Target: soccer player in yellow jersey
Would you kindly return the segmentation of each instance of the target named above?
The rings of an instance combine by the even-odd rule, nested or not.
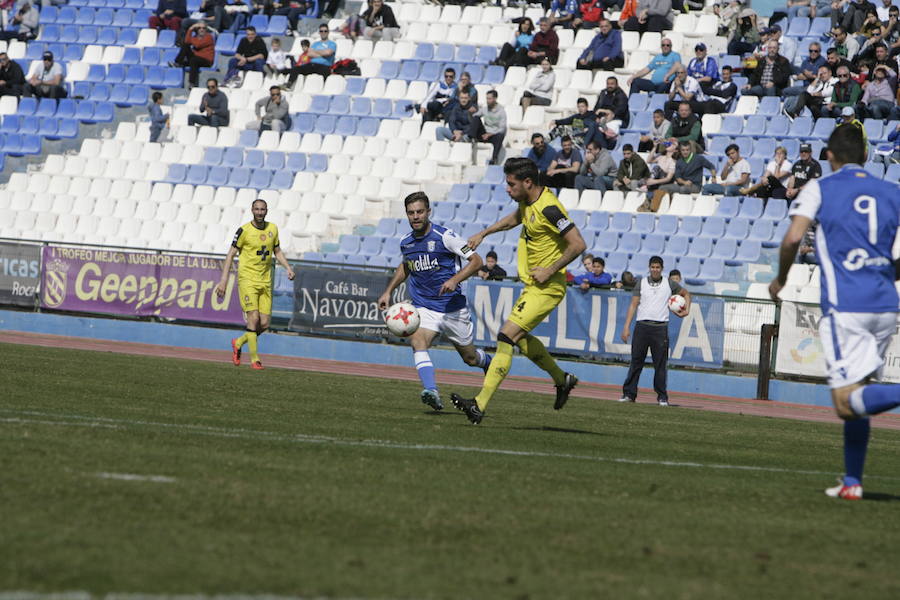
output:
[[[241,337],[232,339],[233,364],[239,367],[242,347],[245,343],[249,345],[252,369],[263,369],[258,353],[258,336],[265,332],[269,326],[271,318],[273,274],[273,257],[285,268],[289,279],[294,280],[294,272],[281,250],[277,225],[265,220],[267,215],[267,202],[258,198],[252,204],[253,220],[238,229],[224,263],[222,275],[215,292],[222,298],[226,291],[229,274],[235,255],[239,254],[238,287],[241,306],[246,316],[246,332]]]
[[[477,248],[486,236],[522,225],[517,251],[519,276],[525,286],[509,317],[502,326],[497,337],[497,351],[485,376],[482,389],[473,399],[463,398],[456,394],[451,395],[452,402],[474,424],[480,423],[489,401],[509,371],[514,346],[552,377],[556,388],[555,410],[561,410],[578,381],[574,375],[566,373],[558,366],[541,341],[529,333],[564,299],[566,291],[565,266],[585,251],[586,245],[577,227],[570,221],[564,208],[550,189],[539,185],[540,174],[536,164],[528,158],[511,158],[504,163],[508,194],[519,204],[517,210],[470,238],[467,243],[471,250]]]

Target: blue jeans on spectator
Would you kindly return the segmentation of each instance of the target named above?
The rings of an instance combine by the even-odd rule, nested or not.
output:
[[[663,93],[668,92],[669,83],[665,82],[655,83],[649,79],[641,78],[637,78],[632,83],[630,89],[630,93],[640,92]]]
[[[756,46],[753,44],[734,39],[728,43],[727,50],[728,54],[740,56],[749,53],[753,52]]]
[[[614,177],[603,175],[596,175],[580,174],[575,176],[574,185],[579,193],[587,189],[592,189],[604,192],[613,188]]]
[[[435,136],[437,141],[441,141],[445,140],[450,141],[454,141],[454,137],[453,132],[450,128],[445,126],[440,126],[435,131]],[[462,141],[470,141],[468,137],[464,132]]]
[[[794,85],[783,89],[782,95],[788,97],[794,96],[798,96],[805,91],[808,86],[805,82],[801,84]]]
[[[892,118],[892,115],[895,111],[895,103],[882,99],[876,99],[869,102],[869,104],[865,106],[866,111],[871,118],[879,119],[882,120]]]
[[[240,31],[246,29],[250,19],[248,12],[237,12],[230,15],[232,19],[230,26],[225,31],[237,34]]]
[[[718,183],[710,183],[704,185],[702,188],[702,193],[712,195],[739,196],[740,185],[725,185]]]
[[[831,0],[814,0],[811,4],[816,7],[816,17],[823,17],[830,16],[833,10],[831,7]],[[810,17],[810,6],[798,7],[796,16],[803,17]]]
[[[263,72],[265,65],[265,59],[258,59],[254,61],[248,61],[243,66],[239,66],[237,57],[229,60],[228,67],[224,80],[226,82],[236,77],[239,71],[256,71]]]
[[[749,88],[751,89],[742,92],[742,95],[747,96],[755,96],[759,97],[768,96],[778,96],[779,92],[778,88],[774,86],[768,88],[761,85],[756,85]]]

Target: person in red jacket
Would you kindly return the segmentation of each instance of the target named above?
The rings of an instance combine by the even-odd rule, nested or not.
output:
[[[209,32],[205,22],[201,21],[194,24],[187,30],[181,50],[170,66],[189,67],[189,79],[190,87],[197,87],[199,83],[199,69],[203,67],[209,67],[213,65],[215,50],[215,40]]]

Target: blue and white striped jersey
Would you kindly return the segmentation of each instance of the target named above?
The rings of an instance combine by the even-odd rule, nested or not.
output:
[[[808,181],[790,208],[789,216],[800,215],[818,222],[816,233],[816,248],[821,270],[821,306],[824,314],[834,311],[876,313],[900,311],[900,300],[894,284],[895,276],[892,249],[900,224],[900,186],[873,176],[858,165],[846,165],[830,176]]]
[[[443,283],[455,275],[461,268],[462,260],[468,260],[475,252],[467,246],[466,241],[445,227],[432,223],[428,232],[423,237],[416,237],[412,231],[400,241],[400,247],[409,276],[406,284],[413,305],[444,313],[454,312],[466,307],[466,299],[458,285],[454,293],[441,295],[440,290]]]

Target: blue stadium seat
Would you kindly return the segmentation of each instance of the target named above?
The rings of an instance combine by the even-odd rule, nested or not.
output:
[[[777,144],[775,139],[770,137],[763,137],[763,138],[755,140],[753,146],[753,151],[752,156],[753,156],[765,159],[771,159]]]
[[[482,84],[485,72],[485,70],[483,66],[476,64],[465,64],[464,70],[470,74],[471,82],[476,85]]]
[[[63,6],[59,7],[56,20],[57,23],[70,24],[74,24],[76,20],[77,14],[77,9],[71,6]]]
[[[339,245],[339,252],[346,254],[358,254],[360,249],[360,236],[347,234],[345,234],[340,236]]]
[[[776,96],[763,96],[760,100],[757,110],[757,114],[770,116],[780,114],[781,110],[781,98]]]
[[[724,238],[717,241],[714,248],[713,247],[712,257],[727,260],[734,258],[737,251],[737,240],[733,238]]]
[[[41,117],[51,117],[55,115],[57,108],[57,103],[56,99],[48,98],[43,98],[39,100],[37,108],[34,113],[34,116]]]
[[[346,85],[344,93],[351,96],[357,96],[363,94],[368,80],[366,78],[358,77],[346,77]]]
[[[252,169],[261,168],[265,162],[265,154],[262,150],[248,150],[244,156],[242,166]]]
[[[881,163],[867,162],[864,166],[865,171],[880,179],[884,178],[884,165]]]
[[[203,160],[203,164],[210,166],[219,166],[222,162],[225,149],[221,147],[207,147],[205,150]]]
[[[606,231],[609,226],[609,213],[606,211],[594,211],[589,215],[587,228],[591,230],[599,232]]]
[[[110,95],[108,99],[111,102],[120,107],[125,107],[130,106],[129,102],[130,86],[123,84],[115,84],[110,89]]]
[[[279,36],[284,34],[289,28],[289,22],[287,16],[283,15],[272,15],[269,19],[268,25],[260,34],[264,36]]]
[[[303,134],[310,133],[315,129],[316,119],[316,115],[309,113],[298,113],[293,116],[291,130]]]
[[[478,47],[478,54],[475,61],[480,64],[486,65],[490,65],[498,56],[497,49],[495,46],[486,46],[488,45]],[[487,68],[490,69],[490,66]]]
[[[331,96],[325,95],[314,95],[311,100],[308,110],[311,113],[325,114],[329,112],[331,101]]]
[[[334,95],[331,99],[327,113],[338,115],[347,115],[350,111],[350,97],[346,95]]]
[[[77,10],[76,16],[74,22],[77,25],[92,25],[94,22],[95,14],[95,10],[92,8],[86,7],[82,7]]]
[[[446,200],[450,202],[460,203],[468,200],[469,192],[469,184],[458,183],[452,185],[448,194]]]
[[[132,85],[130,88],[127,100],[127,104],[132,106],[143,105],[147,103],[150,96],[150,87],[146,85]]]
[[[307,166],[307,158],[305,153],[289,153],[286,158],[286,167],[288,170],[297,172],[306,170]]]
[[[57,7],[51,5],[47,7],[40,10],[40,23],[44,25],[55,23],[59,23],[58,16],[58,11]]]
[[[774,221],[779,221],[787,217],[787,201],[783,199],[778,199],[770,198],[767,202],[761,218]]]
[[[414,116],[413,108],[410,105],[409,100],[395,100],[393,104],[393,109],[391,117],[400,120]]]
[[[414,53],[414,58],[419,61],[429,61],[433,59],[434,53],[434,45],[429,43],[421,43],[416,46]]]
[[[678,269],[682,272],[682,276],[685,280],[690,279],[697,279],[699,275],[701,265],[699,257],[686,256],[681,258],[678,263]]]
[[[724,235],[725,231],[725,220],[723,217],[715,216],[711,216],[706,218],[702,228],[700,236],[705,238],[718,239]]]
[[[123,82],[130,85],[143,84],[144,82],[144,67],[137,65],[131,65],[126,68],[125,74]]]
[[[754,197],[745,197],[741,205],[739,216],[751,220],[759,219],[762,216],[764,207],[762,199]]]
[[[59,99],[56,111],[55,116],[59,118],[65,118],[70,119],[75,117],[76,101],[70,98]]]
[[[265,160],[265,167],[272,170],[280,170],[285,168],[285,153],[280,151],[272,151],[267,154]]]
[[[628,255],[620,252],[610,252],[606,257],[606,271],[618,277],[622,275],[620,274],[627,269],[628,263]]]
[[[362,236],[359,253],[364,256],[372,256],[381,254],[383,243],[383,238],[375,236]]]
[[[169,168],[166,177],[164,181],[175,184],[182,183],[185,181],[187,173],[187,166],[179,163],[174,163],[169,165]]]
[[[822,139],[826,139],[829,137],[835,126],[835,120],[832,118],[827,118],[823,117],[816,121],[810,136]]]
[[[740,136],[734,139],[734,141],[738,146],[740,150],[740,154],[743,156],[749,156],[753,155],[753,140],[751,137],[744,136]]]
[[[98,32],[96,39],[97,44],[105,46],[116,45],[118,41],[118,34],[116,29],[108,28],[101,28]]]
[[[456,61],[464,63],[476,63],[477,47],[470,45],[461,45],[456,47],[455,58]]]
[[[75,118],[82,122],[87,124],[96,123],[94,119],[95,102],[88,100],[80,100],[76,107]]]
[[[503,83],[505,76],[505,70],[500,65],[489,65],[486,69],[482,82],[486,85],[499,85]]]
[[[218,54],[229,56],[233,55],[235,53],[236,45],[235,35],[233,33],[223,32],[225,33],[220,33],[216,41],[215,49]],[[162,47],[159,43],[156,45]]]
[[[650,100],[650,95],[645,93],[633,93],[629,98],[628,102],[629,108],[631,111],[639,113],[645,113]],[[652,113],[650,113],[651,117]]]
[[[23,134],[21,138],[21,145],[19,149],[19,155],[36,155],[41,153],[42,149],[42,140],[40,136],[36,134]]]
[[[699,235],[703,224],[702,218],[695,216],[685,216],[682,220],[678,233],[689,236],[694,236]]]
[[[249,187],[250,173],[250,169],[245,167],[234,167],[229,174],[227,185],[231,187],[241,188],[245,187]]]
[[[775,137],[780,139],[788,135],[791,125],[790,119],[783,115],[774,115],[769,121],[766,128],[766,135]]]
[[[41,42],[55,42],[59,40],[61,29],[58,25],[52,24],[45,24],[41,32],[40,39]],[[47,23],[46,21],[43,22]]]
[[[382,62],[378,72],[378,77],[387,80],[395,79],[399,76],[400,66],[400,62],[387,60]]]
[[[88,44],[96,43],[99,32],[98,28],[90,25],[78,27],[78,42]]]
[[[389,218],[381,218],[376,227],[376,234],[384,238],[393,238],[397,233],[397,224],[395,219]]]
[[[340,116],[337,120],[334,130],[335,133],[344,137],[356,134],[358,120],[356,117],[348,116]]]
[[[116,10],[114,14],[112,25],[118,27],[131,27],[133,21],[132,20],[133,12],[128,10]],[[142,23],[137,25],[143,25]]]
[[[610,231],[617,232],[626,232],[631,230],[633,217],[632,213],[618,212],[612,215],[612,219],[609,228]]]
[[[268,188],[282,190],[289,189],[292,187],[294,175],[292,171],[282,169],[280,170],[275,170]]]
[[[87,75],[84,80],[93,83],[97,83],[104,82],[106,78],[106,70],[105,65],[91,64]]]
[[[618,249],[620,251],[627,252],[630,254],[638,252],[641,248],[642,238],[640,234],[632,232],[626,232],[621,234]]]
[[[595,243],[595,248],[601,249],[605,252],[613,252],[618,248],[619,242],[619,236],[617,232],[608,230],[604,231],[600,231],[597,236]]]
[[[774,222],[769,220],[761,219],[757,219],[753,224],[748,235],[747,239],[751,241],[770,242],[774,231]]]
[[[654,213],[637,213],[635,216],[631,231],[646,235],[653,232],[655,228],[656,216]]]
[[[104,82],[109,83],[116,84],[124,82],[126,71],[125,65],[119,64],[110,64],[107,68],[107,73]]]
[[[871,118],[866,118],[863,122],[867,137],[869,141],[878,141],[886,139],[884,124],[883,120]]]
[[[272,180],[273,173],[268,169],[262,168],[258,168],[252,170],[249,182],[249,187],[260,190],[269,188]]]
[[[662,255],[667,242],[664,235],[653,233],[649,233],[643,240],[641,248],[641,253],[647,253],[651,255]],[[645,266],[649,260],[649,256],[648,261],[644,262]]]
[[[434,61],[443,62],[449,62],[454,60],[455,48],[453,44],[445,43],[440,43],[435,50],[433,58]],[[457,71],[457,81],[459,77],[459,71]]]
[[[459,221],[465,224],[474,222],[477,214],[477,206],[473,203],[466,203],[458,205],[455,215],[455,220]]]
[[[478,210],[477,221],[478,222],[486,226],[495,223],[501,216],[501,210],[499,206],[492,204],[485,204]],[[583,226],[583,221],[586,217],[586,215],[581,215],[582,223],[578,222],[578,211],[571,211],[569,214],[572,221],[576,223],[576,226],[581,227]]]
[[[718,137],[712,137],[708,149],[709,154],[712,156],[725,156],[725,150],[729,145],[733,143],[733,139],[729,137],[716,136]]]
[[[417,78],[417,79],[429,82],[439,79],[437,78],[442,76],[442,65],[437,62],[426,62],[421,64],[421,69]]]
[[[900,181],[900,164],[892,164],[888,166],[888,167],[884,178],[889,181],[893,181],[895,182]]]
[[[441,202],[436,204],[433,209],[432,219],[436,222],[443,223],[449,223],[453,221],[457,205],[455,203],[447,201],[448,202]]]
[[[749,232],[751,220],[742,216],[731,219],[726,229],[725,236],[727,238],[732,238],[736,240],[742,240],[746,238]]]
[[[714,215],[729,219],[736,216],[740,209],[740,199],[736,197],[726,196],[721,198],[717,209]]]
[[[37,134],[39,130],[40,122],[39,118],[35,116],[26,116],[21,118],[19,126],[19,133],[26,134]]]
[[[5,115],[2,120],[2,124],[0,124],[0,132],[7,133],[18,133],[20,124],[22,117],[15,115]]]
[[[794,17],[789,21],[785,35],[792,37],[802,38],[807,35],[810,27],[810,19],[803,17]]]
[[[693,237],[688,250],[688,256],[691,256],[701,258],[711,256],[713,240],[718,238],[706,237],[698,237]]]
[[[713,257],[704,260],[697,278],[705,282],[713,282],[720,281],[724,278],[725,272],[725,261],[719,258]]]
[[[765,115],[760,114],[748,115],[743,126],[743,133],[757,139],[764,136],[768,121]]]
[[[267,15],[263,14],[253,14],[248,25],[254,27],[259,33],[268,29],[269,19]]]
[[[84,46],[77,44],[70,44],[66,45],[63,45],[63,49],[62,60],[67,63],[78,61],[82,59],[84,52]]]
[[[100,8],[95,12],[93,23],[100,26],[111,26],[113,22],[114,12],[111,8]]]
[[[674,215],[667,215],[660,215],[657,221],[655,229],[656,233],[668,236],[675,234],[677,232],[679,223],[678,221],[678,217]]]
[[[806,35],[816,37],[821,37],[830,31],[831,25],[830,17],[817,17],[811,20],[810,27]]]
[[[358,118],[357,125],[356,135],[367,137],[374,137],[377,133],[379,128],[380,120],[375,118],[368,117]]]
[[[393,108],[393,103],[391,99],[387,98],[376,98],[371,104],[370,113],[372,116],[380,118],[389,118],[392,116]]]
[[[745,240],[741,242],[735,257],[738,261],[754,263],[759,261],[761,253],[761,246],[759,240]]]
[[[322,135],[334,133],[337,119],[334,115],[321,115],[316,118],[314,131]]]
[[[731,115],[727,115],[722,118],[720,129],[716,135],[721,136],[737,136],[741,134],[743,130],[743,117]]]
[[[793,138],[805,138],[811,135],[813,127],[813,120],[811,116],[798,116],[794,120],[790,125],[790,127],[786,137]]]
[[[633,132],[646,133],[652,124],[652,113],[644,111],[645,112],[638,112],[635,117],[631,121],[628,128],[623,129],[623,132]]]
[[[94,107],[94,111],[93,118],[95,122],[110,122],[114,119],[115,107],[111,102],[97,101]]]
[[[127,65],[137,65],[141,63],[141,49],[134,47],[126,47],[124,51],[121,63]]]
[[[406,60],[401,63],[401,68],[397,78],[406,81],[413,81],[418,79],[422,63],[414,60]]]
[[[223,166],[228,168],[239,167],[243,165],[244,155],[243,149],[238,147],[225,148],[220,164]]]
[[[223,166],[214,166],[209,167],[206,184],[215,187],[221,187],[226,186],[230,172],[230,169]]]
[[[328,160],[326,155],[322,154],[309,154],[307,161],[307,170],[313,172],[326,172],[328,165]]]
[[[209,167],[206,165],[190,165],[184,180],[185,183],[193,185],[197,185],[206,184],[209,172]]]

